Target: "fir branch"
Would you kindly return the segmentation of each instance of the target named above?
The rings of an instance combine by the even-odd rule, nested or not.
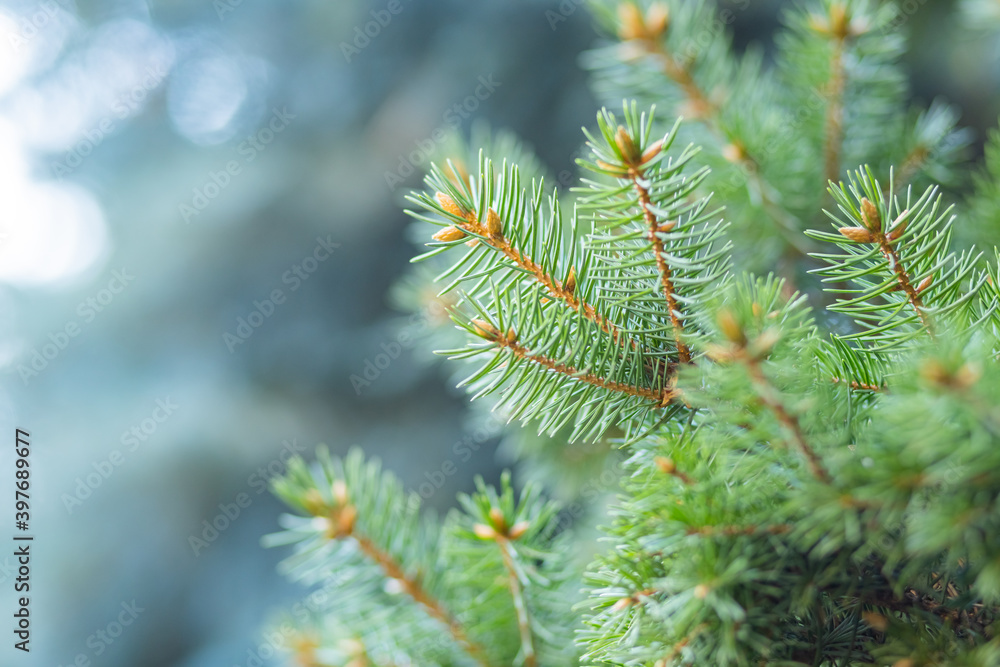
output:
[[[516,249],[503,232],[504,222],[492,208],[487,210],[487,224],[480,223],[474,210],[463,211],[453,199],[444,193],[438,192],[436,197],[446,211],[464,218],[466,222],[458,223],[456,227],[477,237],[484,243],[498,251],[523,272],[530,275],[543,286],[551,297],[564,303],[598,325],[618,342],[621,335],[619,329],[604,316],[596,312],[594,306],[577,296],[575,271],[572,267],[565,282],[558,280],[526,254]],[[629,344],[637,348],[638,344],[632,339]]]
[[[523,657],[523,667],[537,667],[537,660],[531,628],[531,621],[520,579],[515,565],[513,551],[510,541],[504,535],[496,534],[495,540],[500,552],[508,578],[508,582],[516,613]]]
[[[429,594],[422,586],[419,580],[408,575],[393,557],[382,550],[370,539],[352,530],[346,536],[352,537],[366,556],[379,566],[388,578],[398,581],[403,589],[411,598],[425,609],[430,616],[444,625],[452,637],[480,667],[490,667],[484,648],[470,639],[464,629],[445,607],[442,603]]]
[[[778,392],[768,380],[756,358],[749,356],[743,356],[742,360],[746,366],[750,377],[758,392],[758,396],[762,403],[772,411],[780,423],[791,433],[793,442],[805,458],[812,474],[820,481],[828,485],[832,484],[833,480],[816,451],[809,443],[806,438],[799,420],[796,416],[789,413],[778,396]]]
[[[644,16],[637,5],[629,1],[618,5],[619,21],[618,36],[623,42],[623,49],[633,48],[642,54],[658,60],[665,76],[679,88],[686,100],[687,114],[702,124],[719,141],[724,158],[739,167],[758,198],[763,209],[776,224],[784,239],[792,248],[804,254],[812,250],[808,240],[802,238],[798,218],[770,194],[774,189],[762,175],[761,160],[749,152],[743,141],[730,139],[721,119],[725,103],[713,101],[712,97],[696,80],[691,63],[682,63],[669,48],[665,39],[670,23],[667,5],[655,1]],[[630,53],[624,59],[631,59]]]
[[[918,288],[914,287],[911,278],[893,245],[893,241],[889,239],[883,230],[878,210],[869,200],[863,199],[861,203],[862,212],[874,238],[873,241],[878,244],[880,251],[895,274],[897,282],[906,295],[924,327],[934,339],[934,330],[925,312]],[[904,224],[908,211],[903,211],[894,225]],[[930,286],[929,282],[921,287]]]
[[[973,249],[954,254],[949,248],[953,221],[951,207],[941,210],[937,188],[931,187],[914,200],[908,189],[904,206],[893,195],[886,196],[870,170],[866,168],[849,175],[849,183],[832,187],[831,192],[840,214],[826,213],[834,222],[836,233],[807,231],[808,236],[839,245],[839,254],[815,254],[828,265],[813,271],[824,276],[825,282],[838,282],[846,285],[827,290],[852,295],[829,306],[830,311],[849,313],[862,330],[842,336],[841,340],[860,340],[870,344],[857,349],[864,354],[878,354],[925,335],[934,340],[945,323],[960,330],[981,325],[996,312],[996,302],[984,288],[988,275],[977,266],[982,254]],[[850,379],[876,384],[866,380],[848,375]],[[841,373],[832,368],[834,377],[841,377]]]
[[[649,190],[644,183],[644,175],[641,160],[642,154],[638,154],[633,145],[631,153],[627,149],[631,142],[625,129],[619,125],[617,138],[621,143],[619,147],[624,148],[623,153],[629,167],[628,175],[637,194],[643,217],[647,226],[647,237],[651,245],[661,279],[662,288],[674,334],[674,338],[680,363],[688,363],[692,360],[690,350],[683,340],[684,327],[683,320],[675,295],[676,289],[673,282],[671,268],[665,257],[664,243],[659,236],[660,233],[668,233],[675,225],[666,222],[661,224],[653,210]],[[654,145],[649,151],[659,152],[659,146]]]
[[[824,129],[825,138],[824,145],[824,184],[839,179],[840,169],[840,155],[843,138],[844,98],[846,83],[846,74],[844,62],[844,51],[850,28],[850,18],[844,5],[837,2],[830,6],[828,22],[825,32],[829,35],[832,42],[829,64],[830,76],[828,84],[827,107]]]
[[[676,658],[680,655],[684,648],[690,645],[693,640],[708,628],[707,624],[703,623],[697,626],[689,633],[679,641],[673,645],[668,653],[662,658],[655,663],[654,667],[667,667]]]
[[[613,392],[650,400],[660,407],[665,407],[671,403],[677,393],[668,386],[661,390],[633,385],[607,379],[593,373],[580,370],[541,354],[535,354],[519,342],[513,329],[504,335],[493,324],[475,319],[472,324],[476,333],[497,346],[508,351],[516,358],[527,361],[553,372],[581,382]]]
[[[792,442],[804,457],[810,470],[817,479],[825,484],[832,484],[833,480],[816,451],[809,443],[805,436],[798,417],[788,411],[781,400],[779,392],[767,378],[762,367],[762,360],[768,356],[778,341],[779,334],[772,330],[766,330],[752,340],[748,339],[746,331],[733,312],[728,307],[719,308],[717,315],[718,329],[729,342],[728,346],[710,346],[709,355],[719,362],[737,362],[744,366],[754,387],[757,399],[771,411],[780,423],[791,435]]]
[[[666,136],[654,141],[652,136],[653,114],[638,113],[635,103],[623,107],[625,125],[619,125],[614,115],[604,110],[598,117],[599,135],[587,133],[594,160],[581,165],[615,180],[613,184],[592,182],[580,208],[595,211],[595,226],[604,230],[619,230],[623,233],[602,232],[593,234],[586,249],[595,251],[596,261],[595,273],[608,283],[601,298],[628,307],[642,333],[661,340],[680,365],[691,363],[692,355],[685,336],[697,333],[689,330],[681,308],[697,308],[713,286],[721,282],[725,275],[724,257],[730,245],[713,246],[723,227],[710,221],[707,198],[688,199],[708,172],[700,170],[691,176],[684,175],[684,166],[696,153],[690,147],[674,159],[667,154],[677,135],[677,125]]]

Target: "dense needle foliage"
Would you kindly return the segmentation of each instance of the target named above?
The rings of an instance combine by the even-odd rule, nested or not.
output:
[[[292,654],[300,665],[655,665],[1000,666],[1000,366],[1000,275],[995,240],[1000,227],[1000,133],[992,135],[982,168],[965,163],[966,134],[947,105],[908,109],[906,81],[899,67],[905,21],[893,4],[850,0],[814,0],[787,10],[772,66],[755,49],[735,56],[723,27],[740,3],[592,0],[590,6],[607,39],[585,59],[608,106],[589,132],[578,186],[563,194],[548,186],[537,160],[505,135],[454,152],[429,172],[425,189],[410,196],[426,269],[409,278],[396,295],[413,310],[433,305],[452,320],[428,333],[427,344],[462,365],[462,386],[515,428],[502,447],[518,464],[496,489],[482,483],[442,520],[421,509],[421,498],[357,450],[340,460],[321,450],[314,464],[296,460],[274,489],[295,511],[269,543],[296,545],[283,569],[308,585],[335,583],[331,603],[299,628]],[[969,17],[989,15],[987,3],[967,2]]]

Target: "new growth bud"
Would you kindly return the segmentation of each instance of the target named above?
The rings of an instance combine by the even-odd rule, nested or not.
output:
[[[849,240],[860,243],[868,243],[874,240],[873,235],[867,229],[860,227],[841,227],[838,231]]]
[[[493,209],[489,209],[487,215],[486,227],[488,234],[491,238],[498,238],[502,236],[503,223],[500,217]]]
[[[465,237],[465,232],[457,227],[451,226],[442,229],[432,236],[433,240],[441,242],[450,242],[457,241]]]
[[[865,227],[876,234],[882,230],[882,223],[880,214],[876,205],[866,198],[863,198],[861,202],[861,211],[862,217]]]
[[[575,267],[571,267],[569,271],[568,275],[563,285],[564,288],[567,292],[572,293],[574,292],[577,284],[576,278]]]
[[[893,228],[887,235],[887,239],[891,242],[898,240],[903,234],[907,228],[909,211],[905,210],[900,213],[893,224]]]
[[[497,341],[501,336],[501,332],[493,325],[483,320],[475,319],[471,322],[475,334],[485,339],[492,341]]]
[[[624,126],[618,126],[615,136],[615,142],[624,159],[627,164],[634,165],[640,162],[641,156],[635,144]]]
[[[438,191],[435,196],[442,209],[454,216],[460,218],[465,218],[466,216],[465,212],[458,205],[453,198],[446,194]]]
[[[743,345],[746,341],[745,333],[732,311],[727,308],[721,308],[717,315],[717,322],[722,333],[729,341],[738,345]]]
[[[473,530],[476,536],[484,540],[492,540],[496,538],[497,534],[493,528],[485,524],[478,523],[474,525]]]

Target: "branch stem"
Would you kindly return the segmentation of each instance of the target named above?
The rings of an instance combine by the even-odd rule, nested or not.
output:
[[[683,321],[675,295],[675,289],[672,277],[672,271],[664,256],[664,245],[658,234],[660,222],[651,209],[652,204],[648,189],[640,183],[642,172],[632,168],[630,175],[635,189],[638,195],[644,218],[648,228],[647,237],[653,246],[653,250],[661,280],[663,292],[668,308],[679,360],[683,364],[690,363],[691,359],[690,351],[683,339]]]
[[[922,301],[918,291],[913,285],[909,275],[898,254],[892,244],[883,231],[872,232],[883,256],[887,259],[900,287],[905,293],[910,303],[916,312],[923,326],[933,340],[935,336],[931,322],[924,311]]]
[[[745,361],[751,380],[757,389],[759,398],[791,435],[793,443],[805,458],[810,471],[817,479],[825,484],[832,484],[832,477],[826,469],[818,455],[805,438],[801,425],[797,417],[789,413],[779,398],[776,390],[767,379],[759,362],[746,356]]]
[[[570,366],[563,364],[543,355],[533,354],[516,340],[509,340],[502,335],[492,339],[495,344],[510,351],[517,357],[532,362],[559,374],[611,391],[622,393],[656,402],[659,406],[664,407],[670,403],[675,397],[677,392],[667,387],[661,390],[637,386],[609,380],[592,373],[584,372]]]
[[[824,191],[828,182],[838,182],[840,173],[840,156],[843,139],[843,100],[846,82],[846,77],[844,63],[844,50],[846,35],[835,31],[833,38],[833,46],[830,62],[830,75],[828,101],[825,123],[824,168]]]
[[[576,290],[569,288],[550,274],[540,265],[525,254],[516,249],[502,233],[490,234],[487,228],[477,218],[474,212],[469,212],[466,217],[467,222],[457,225],[464,230],[483,237],[482,241],[501,253],[522,270],[532,275],[538,282],[542,284],[553,298],[561,301],[595,323],[618,343],[622,332],[604,316],[596,312],[594,307],[576,296]],[[632,339],[631,344],[633,348],[637,348],[638,344]]]
[[[406,593],[426,610],[429,615],[445,625],[453,638],[480,667],[491,667],[484,648],[471,640],[461,625],[440,602],[426,591],[417,579],[408,575],[392,556],[382,550],[366,536],[351,532],[351,536],[355,539],[362,553],[378,565],[387,577],[398,581]]]
[[[521,651],[523,655],[523,667],[537,667],[538,663],[534,647],[529,614],[524,597],[523,589],[515,566],[512,548],[508,539],[499,534],[495,539],[500,550],[504,565],[508,575],[509,586],[517,616],[521,645]]]

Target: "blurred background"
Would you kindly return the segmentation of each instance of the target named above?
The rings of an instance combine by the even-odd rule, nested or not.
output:
[[[429,502],[444,510],[478,473],[494,479],[505,462],[496,455],[497,425],[467,417],[467,401],[413,340],[424,325],[390,309],[388,294],[415,254],[399,204],[447,130],[467,133],[476,121],[511,129],[532,145],[552,173],[575,172],[572,159],[598,108],[577,58],[598,39],[580,0],[287,0],[92,0],[2,1],[0,7],[0,425],[8,435],[18,427],[32,434],[33,632],[30,657],[3,645],[1,664],[207,667],[261,664],[262,629],[278,607],[302,600],[308,592],[285,582],[274,570],[283,553],[259,547],[283,508],[263,489],[292,453],[311,454],[319,442],[340,453],[355,444],[380,457],[410,485],[433,484]],[[952,1],[907,0],[911,45],[907,63],[916,100],[949,99],[975,133],[977,150],[1000,111],[1000,43],[963,28]],[[770,41],[783,2],[754,0],[733,25],[736,45]],[[14,557],[0,555],[1,614],[13,609]],[[437,475],[460,441],[474,452],[454,476]],[[3,494],[12,496],[13,448],[2,450]]]

